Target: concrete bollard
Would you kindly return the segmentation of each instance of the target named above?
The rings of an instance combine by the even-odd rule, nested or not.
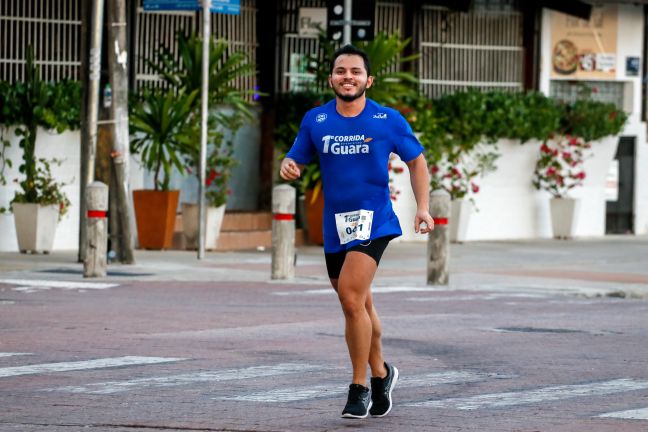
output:
[[[108,228],[107,214],[108,206],[108,186],[101,182],[96,181],[87,186],[86,192],[87,194],[87,216],[86,255],[84,261],[84,277],[106,277],[107,262],[106,257],[107,252]]]
[[[296,191],[294,187],[287,185],[280,185],[273,188],[272,199],[272,209],[273,213],[272,230],[272,279],[290,279],[294,277],[295,271],[295,211]]]
[[[449,234],[448,221],[450,213],[450,196],[445,190],[435,190],[430,195],[430,213],[434,220],[435,224],[434,230],[429,234],[428,241],[428,260],[427,271],[428,275],[427,280],[427,285],[448,285],[449,281],[448,265],[449,259]]]

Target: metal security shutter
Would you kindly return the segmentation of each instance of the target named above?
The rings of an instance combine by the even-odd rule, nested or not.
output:
[[[417,45],[421,56],[418,67],[422,93],[434,98],[447,93],[474,88],[483,90],[500,89],[519,91],[523,89],[524,54],[523,41],[523,17],[517,2],[509,0],[478,0],[471,11],[467,13],[452,11],[445,8],[432,6],[423,6],[417,20]]]
[[[34,47],[35,60],[40,69],[42,81],[57,81],[65,79],[78,80],[80,75],[81,5],[81,0],[0,0],[0,80],[11,82],[23,81],[25,77],[26,52],[29,44]]]

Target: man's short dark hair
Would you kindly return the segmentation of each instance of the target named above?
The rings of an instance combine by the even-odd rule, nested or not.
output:
[[[348,44],[336,50],[333,56],[330,66],[330,74],[332,74],[335,62],[339,56],[344,55],[355,55],[360,56],[363,60],[368,77],[370,74],[370,63],[367,54],[362,50],[350,44]]]

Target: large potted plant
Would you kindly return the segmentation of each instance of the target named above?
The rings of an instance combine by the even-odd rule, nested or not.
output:
[[[32,48],[28,46],[26,61],[26,81],[12,84],[3,83],[1,87],[0,123],[3,127],[0,139],[3,147],[0,170],[0,184],[6,184],[4,169],[13,165],[4,153],[10,144],[5,135],[8,127],[14,126],[16,135],[20,138],[19,145],[22,151],[22,159],[18,171],[25,177],[14,181],[20,186],[10,203],[10,208],[0,208],[0,213],[13,210],[19,250],[24,253],[28,251],[49,253],[53,246],[55,231],[57,223],[70,207],[70,201],[62,189],[66,184],[55,179],[51,172],[51,163],[61,165],[61,160],[50,160],[36,157],[36,144],[39,127],[61,133],[70,129],[77,129],[80,124],[80,86],[78,82],[64,81],[53,83],[45,82],[40,79]]]
[[[170,180],[174,166],[179,171],[184,172],[185,168],[182,157],[185,151],[183,137],[191,134],[191,115],[197,95],[196,91],[188,94],[183,91],[177,92],[173,90],[151,90],[145,89],[133,103],[130,115],[131,149],[133,153],[138,154],[143,165],[153,173],[154,190],[133,190],[133,199],[140,247],[146,249],[169,249],[172,245],[176,211],[179,197],[179,190],[170,190]]]
[[[206,213],[206,234],[205,243],[207,250],[216,248],[227,200],[230,193],[229,182],[233,168],[238,164],[233,155],[233,142],[235,134],[245,122],[253,118],[251,97],[254,92],[237,88],[236,80],[256,74],[255,65],[240,51],[229,53],[228,43],[223,40],[211,40],[209,45],[209,104],[211,108],[208,121],[208,145],[206,191],[207,208]],[[178,52],[181,62],[176,61],[172,53],[166,49],[162,50],[156,62],[150,61],[149,65],[165,80],[169,87],[185,93],[199,92],[202,85],[202,39],[195,35],[188,37],[181,33],[177,33]],[[196,98],[189,114],[191,123],[190,130],[181,138],[181,154],[189,168],[188,171],[199,177],[200,151],[200,99]],[[197,203],[182,202],[183,229],[187,247],[192,249],[197,247],[199,215]]]

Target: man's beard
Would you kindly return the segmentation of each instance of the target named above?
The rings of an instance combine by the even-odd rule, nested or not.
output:
[[[351,102],[361,97],[366,91],[366,82],[364,86],[359,86],[358,91],[354,94],[346,94],[340,93],[336,87],[333,88],[336,95],[338,97],[342,100],[346,102]]]

